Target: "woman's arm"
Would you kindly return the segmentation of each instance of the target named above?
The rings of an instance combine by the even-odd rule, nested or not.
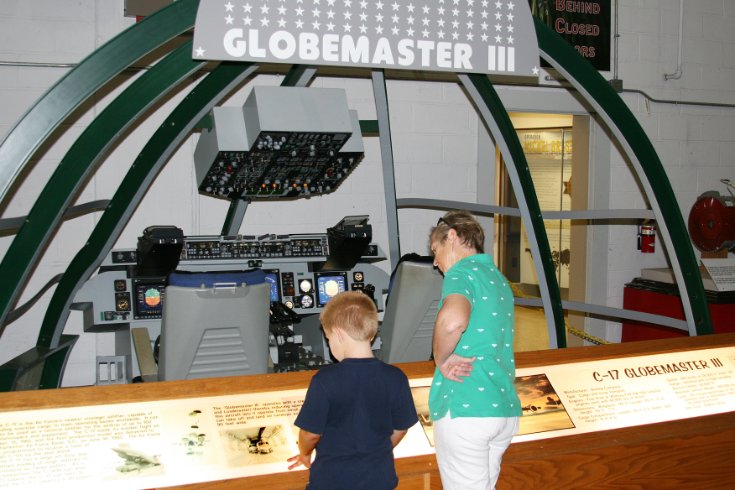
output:
[[[451,294],[443,299],[443,304],[437,315],[434,328],[433,347],[434,360],[436,365],[447,379],[461,382],[461,378],[470,375],[473,359],[452,354],[468,325],[471,311],[471,304],[465,297],[459,294]]]

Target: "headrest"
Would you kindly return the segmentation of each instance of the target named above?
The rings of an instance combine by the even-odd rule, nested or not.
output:
[[[171,273],[168,277],[168,286],[174,286],[198,288],[204,287],[210,288],[216,285],[233,284],[237,286],[246,285],[260,284],[265,282],[265,272],[261,269],[254,269],[246,271],[197,272],[179,271]]]

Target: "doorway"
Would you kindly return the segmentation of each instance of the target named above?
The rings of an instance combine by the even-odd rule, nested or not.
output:
[[[587,179],[589,163],[589,117],[560,114],[509,113],[523,148],[542,213],[587,209]],[[543,219],[562,300],[585,301],[586,241],[586,223],[562,219]],[[538,280],[525,225],[519,217],[503,215],[495,218],[497,256],[500,269],[514,285],[514,294],[523,297],[541,297]],[[519,207],[500,151],[496,151],[497,164],[496,187],[497,205],[514,208]],[[569,323],[584,330],[584,316],[565,315]],[[543,312],[538,308],[540,329],[546,329]]]

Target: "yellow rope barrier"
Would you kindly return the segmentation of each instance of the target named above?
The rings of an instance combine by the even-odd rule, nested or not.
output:
[[[610,344],[611,342],[605,340],[568,325],[565,320],[565,330],[569,333],[578,337],[588,342],[598,345]],[[511,288],[515,297],[524,298],[528,298],[529,296],[523,292],[519,285],[515,283],[511,283]]]

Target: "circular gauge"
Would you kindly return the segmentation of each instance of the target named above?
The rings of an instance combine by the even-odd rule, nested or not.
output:
[[[144,299],[146,306],[153,307],[158,306],[161,302],[161,294],[159,290],[154,288],[150,288],[145,291]]]
[[[130,309],[130,302],[129,298],[122,296],[121,296],[117,298],[116,303],[116,310],[119,311],[129,311]]]
[[[292,301],[288,300],[283,303],[289,308],[293,309],[294,307],[294,303]]]
[[[364,276],[362,272],[356,271],[358,272],[354,272],[353,277],[355,282],[361,282],[364,280]]]
[[[302,309],[303,308],[309,308],[313,307],[314,302],[313,298],[309,295],[303,295],[300,301]]]
[[[328,280],[324,285],[324,291],[327,296],[331,298],[338,294],[340,291],[339,283],[335,280]]]
[[[307,293],[311,292],[312,288],[312,283],[309,279],[304,279],[299,282],[299,288],[302,293]]]

